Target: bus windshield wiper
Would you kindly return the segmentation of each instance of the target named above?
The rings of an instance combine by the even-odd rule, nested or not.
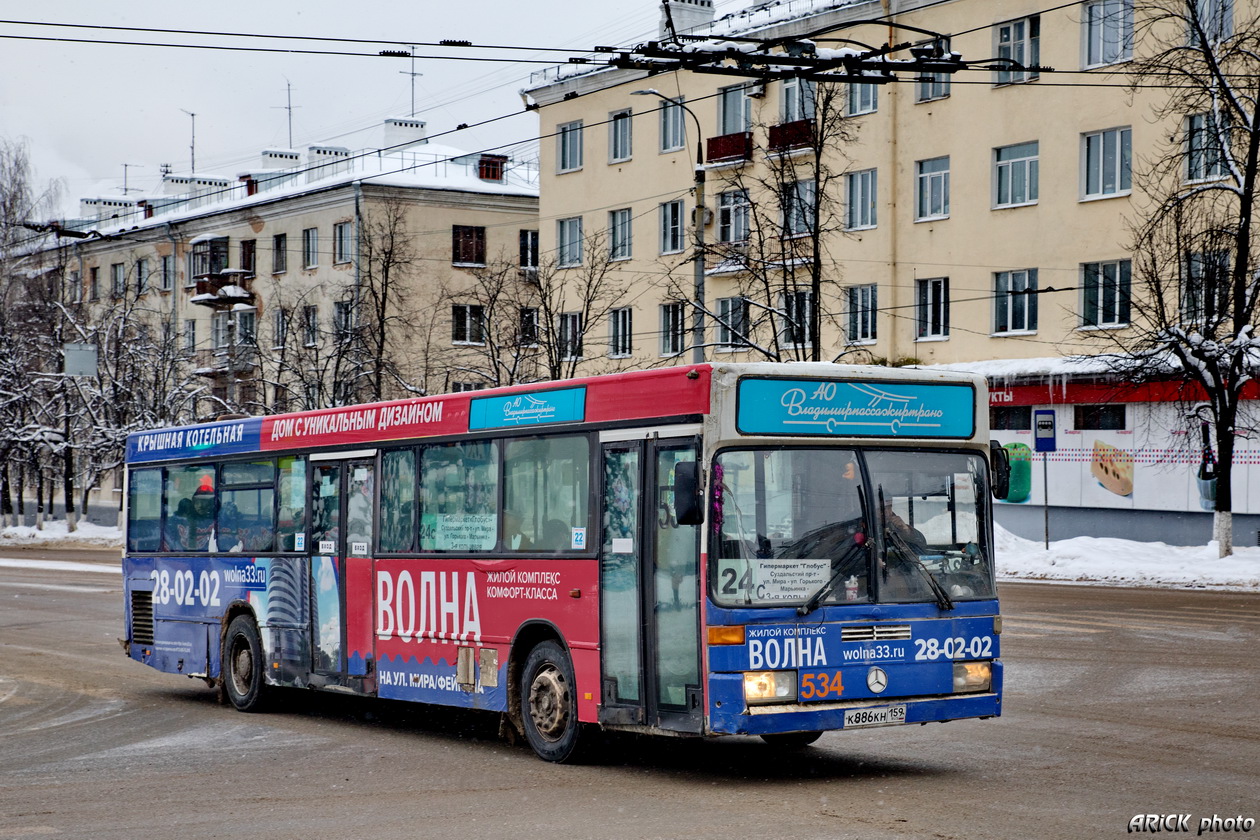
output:
[[[865,535],[860,532],[853,535],[853,544],[837,561],[837,568],[830,578],[802,605],[797,608],[797,615],[802,616],[807,615],[816,609],[824,598],[832,592],[840,579],[846,572],[852,574],[852,570],[849,566],[849,562],[865,550]]]
[[[927,568],[918,557],[917,554],[901,535],[890,529],[886,533],[895,547],[912,568],[916,568],[926,579],[934,595],[936,603],[941,610],[955,610],[955,605],[948,593],[932,573]]]

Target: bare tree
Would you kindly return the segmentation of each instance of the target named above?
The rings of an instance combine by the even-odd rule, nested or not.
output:
[[[1222,557],[1232,553],[1232,461],[1245,409],[1244,390],[1260,371],[1260,344],[1255,334],[1260,294],[1260,264],[1253,241],[1260,149],[1260,19],[1235,19],[1235,4],[1227,0],[1141,0],[1134,4],[1135,56],[1126,69],[1135,87],[1152,79],[1166,80],[1173,89],[1154,116],[1174,130],[1162,150],[1134,170],[1135,185],[1147,201],[1134,228],[1131,295],[1123,288],[1126,278],[1086,278],[1087,316],[1092,301],[1131,307],[1128,329],[1106,334],[1113,345],[1104,359],[1127,382],[1180,379],[1197,407],[1193,426],[1206,419],[1216,444],[1214,534]]]

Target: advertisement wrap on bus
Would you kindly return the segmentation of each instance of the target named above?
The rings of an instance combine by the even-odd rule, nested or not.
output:
[[[127,442],[126,650],[131,658],[162,671],[202,678],[242,712],[283,704],[286,688],[326,690],[497,712],[546,760],[575,761],[590,743],[589,729],[704,736],[756,735],[781,746],[804,746],[826,731],[1000,715],[1001,709],[1000,617],[994,581],[990,487],[1004,476],[1005,460],[989,447],[984,380],[963,375],[836,365],[763,363],[689,366],[140,432]]]

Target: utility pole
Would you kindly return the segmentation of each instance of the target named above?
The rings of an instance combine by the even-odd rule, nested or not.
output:
[[[181,109],[182,112],[189,115],[191,119],[191,134],[190,153],[191,157],[190,172],[195,175],[195,122],[196,114],[185,109]]]

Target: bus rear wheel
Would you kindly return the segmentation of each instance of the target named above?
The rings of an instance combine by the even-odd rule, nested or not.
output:
[[[823,733],[819,731],[811,732],[797,732],[766,734],[759,736],[769,745],[784,749],[796,749],[803,748],[812,744],[820,738]]]
[[[223,642],[221,676],[227,698],[237,710],[245,712],[258,711],[263,705],[265,693],[264,676],[264,659],[260,634],[254,621],[249,615],[237,615],[230,623]]]
[[[521,698],[521,717],[526,738],[533,750],[544,760],[562,763],[577,760],[579,743],[582,728],[578,720],[573,667],[567,654],[559,644],[553,641],[545,641],[534,647],[528,655],[523,671]]]

